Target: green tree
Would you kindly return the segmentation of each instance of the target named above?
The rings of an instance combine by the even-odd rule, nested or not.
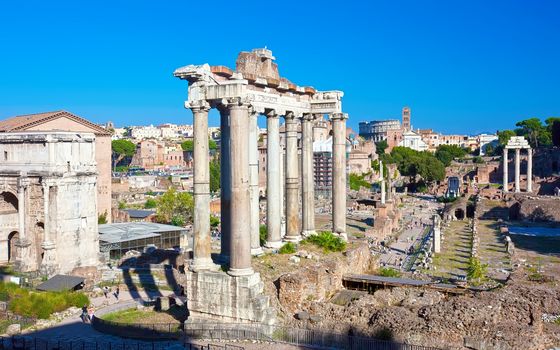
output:
[[[103,212],[105,213],[99,214],[98,219],[98,224],[107,224],[108,222],[107,218],[108,214],[107,211]]]
[[[113,163],[113,168],[115,169],[118,163],[126,157],[132,157],[136,150],[136,145],[128,140],[120,139],[122,140],[113,140],[111,144],[112,148],[113,158],[114,162]]]
[[[156,218],[159,222],[166,223],[170,223],[177,226],[184,226],[186,223],[191,221],[193,213],[194,203],[192,196],[186,192],[178,192],[173,188],[171,188],[157,199]]]
[[[352,190],[359,191],[361,187],[363,187],[367,189],[371,188],[371,184],[368,181],[364,180],[364,176],[353,173],[349,173],[349,186]]]
[[[516,133],[512,130],[502,130],[504,131],[499,131],[497,132],[499,143],[501,146],[505,146],[508,142],[509,140],[512,136],[516,136]]]
[[[460,147],[456,145],[440,145],[437,149],[435,153],[435,157],[443,163],[446,167],[450,165],[453,159],[459,159],[464,158],[467,153],[467,151]]]
[[[385,153],[385,151],[388,147],[388,144],[386,140],[382,140],[375,143],[376,147],[376,154],[380,155]]]
[[[194,141],[192,140],[187,140],[182,143],[181,144],[182,149],[185,151],[189,152],[193,152],[194,146]],[[216,150],[217,148],[217,143],[213,140],[209,139],[209,149],[212,150]]]
[[[220,223],[220,219],[212,215],[210,217],[210,225],[212,228],[216,228]]]
[[[209,166],[210,176],[210,191],[214,193],[220,190],[220,163],[219,159],[214,159],[210,162]]]
[[[532,147],[537,148],[541,145],[550,145],[550,134],[544,126],[539,118],[530,118],[516,123],[517,128],[516,133],[521,136],[527,136],[528,140]]]

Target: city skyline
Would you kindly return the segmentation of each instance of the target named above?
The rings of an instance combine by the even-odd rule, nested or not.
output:
[[[411,107],[413,128],[431,128],[441,133],[474,134],[513,127],[516,121],[532,117],[546,118],[560,115],[557,104],[560,89],[555,83],[560,73],[557,62],[560,57],[560,48],[551,44],[560,32],[560,25],[553,19],[559,4],[551,1],[534,4],[519,2],[448,4],[432,2],[419,5],[412,2],[362,4],[350,3],[334,6],[300,3],[295,15],[289,5],[271,9],[271,23],[258,20],[264,5],[253,3],[243,8],[227,8],[221,11],[171,2],[155,7],[147,3],[79,6],[70,2],[47,4],[31,1],[24,4],[4,4],[0,20],[3,35],[0,40],[8,55],[2,57],[0,91],[0,119],[16,115],[64,109],[100,123],[110,120],[119,126],[171,123],[192,124],[192,114],[178,102],[186,99],[184,86],[172,77],[173,69],[192,62],[234,67],[236,52],[267,46],[276,57],[281,75],[300,85],[316,82],[313,87],[324,90],[339,88],[345,92],[343,110],[350,114],[348,125],[357,131],[359,122],[380,119],[399,119],[402,106]],[[210,125],[218,125],[218,115],[214,110],[210,117]],[[232,40],[223,39],[225,29]]]

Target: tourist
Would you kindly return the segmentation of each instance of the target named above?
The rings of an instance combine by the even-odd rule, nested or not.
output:
[[[118,285],[114,294],[117,301],[118,301],[119,297],[120,290]]]
[[[103,293],[106,299],[108,298],[109,289],[106,285],[104,288],[103,286]]]
[[[84,323],[88,323],[88,311],[87,304],[84,304],[83,308],[82,306],[82,311],[81,318]]]
[[[92,319],[93,321],[94,313],[94,309],[93,305],[90,305],[88,309],[87,310],[87,317],[89,322],[91,323]]]

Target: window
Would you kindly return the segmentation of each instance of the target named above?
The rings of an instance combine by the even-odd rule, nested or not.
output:
[[[8,152],[6,151],[4,151],[4,160],[7,161],[8,159]]]

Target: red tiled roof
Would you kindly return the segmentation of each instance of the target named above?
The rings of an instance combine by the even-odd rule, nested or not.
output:
[[[66,111],[60,110],[61,111],[46,112],[26,115],[16,116],[0,121],[0,132],[9,132],[24,131],[30,128],[61,117],[65,117],[85,126],[91,129],[95,135],[111,136],[111,133],[105,129],[87,120]]]

